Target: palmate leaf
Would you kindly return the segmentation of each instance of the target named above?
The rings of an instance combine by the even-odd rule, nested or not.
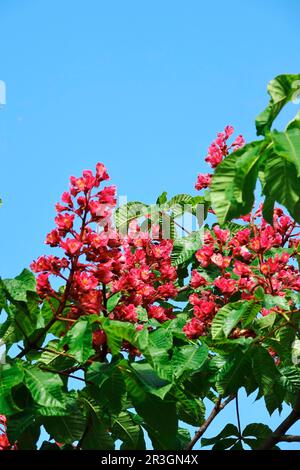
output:
[[[116,293],[109,297],[107,303],[107,311],[108,313],[112,312],[117,305],[122,295],[120,292],[116,292]]]
[[[189,345],[175,348],[172,357],[172,363],[173,373],[176,379],[192,371],[200,370],[203,365],[206,361],[208,357],[208,347],[204,344],[200,345]]]
[[[271,434],[272,434],[272,430],[266,425],[262,423],[252,423],[248,425],[247,425],[243,431],[242,435],[243,439],[243,442],[246,444],[253,450],[257,449],[262,442]],[[252,438],[254,437],[255,439]]]
[[[115,414],[120,412],[122,408],[122,403],[126,393],[126,389],[123,377],[119,367],[122,365],[122,361],[114,360],[110,363],[101,363],[95,362],[88,367],[86,374],[86,378],[88,382],[93,382],[97,387],[96,389],[99,397],[101,397],[102,403],[104,408],[110,410],[108,411]]]
[[[235,217],[249,213],[252,208],[254,200],[254,193],[259,167],[262,149],[265,144],[260,141],[255,141],[234,152],[223,160],[216,169],[212,179],[212,183],[210,189],[210,194],[212,206],[218,218],[219,224],[224,224],[226,220],[230,220]]]
[[[184,428],[178,428],[177,436],[176,441],[176,449],[181,450],[182,450],[186,449],[191,439],[191,436],[189,430]]]
[[[281,375],[280,380],[284,388],[289,392],[294,394],[295,395],[299,392],[300,388],[300,369],[295,366],[288,366],[280,368],[280,373]]]
[[[115,320],[111,320],[107,318],[102,318],[101,320],[103,328],[106,334],[107,338],[107,343],[112,355],[116,355],[120,352],[123,341],[127,341],[134,346],[143,352],[148,346],[148,330],[144,329],[140,331],[136,331],[135,327],[132,323]]]
[[[143,419],[143,426],[147,431],[155,449],[163,450],[174,449],[176,441],[176,437],[178,422],[176,415],[176,407],[175,402],[165,398],[164,401],[145,390],[145,387],[137,377],[135,373],[126,368],[122,369],[127,386],[127,389],[132,401],[133,405],[137,412]]]
[[[241,321],[243,324],[243,326],[248,326],[257,315],[261,307],[260,305],[251,301],[239,301],[234,303],[230,303],[221,308],[217,313],[213,320],[211,328],[212,338],[215,339],[221,339],[228,336],[236,325]]]
[[[12,365],[8,364],[0,365],[0,414],[10,415],[15,413],[21,411],[15,402],[12,396],[12,391],[14,387],[22,383],[24,374],[23,370],[19,362],[17,362]]]
[[[64,416],[44,417],[41,421],[46,430],[50,435],[56,442],[62,442],[66,444],[71,444],[75,441],[80,440],[85,430],[87,420],[79,406],[76,406],[69,410],[68,415]]]
[[[268,92],[270,96],[269,104],[265,110],[257,116],[256,123],[257,135],[264,135],[271,129],[272,123],[285,105],[299,94],[300,80],[300,74],[283,74],[285,75],[280,75],[271,80],[268,85]]]
[[[149,213],[149,206],[140,202],[136,201],[134,202],[130,202],[119,207],[114,214],[116,227],[119,232],[125,235],[127,234],[128,227],[130,222]]]
[[[92,346],[92,328],[90,320],[90,317],[83,317],[76,321],[76,322],[63,338],[62,337],[61,344],[63,345],[65,344],[69,346],[68,354],[72,355],[78,362],[82,363],[86,361],[90,356],[94,354],[94,350]]]
[[[114,442],[110,434],[107,429],[108,428],[107,424],[104,420],[103,411],[99,398],[97,395],[97,390],[95,393],[95,388],[88,387],[79,393],[79,397],[87,413],[87,425],[84,434],[81,439],[80,444],[81,449],[86,450],[114,450]]]
[[[145,390],[150,393],[157,396],[162,399],[163,399],[170,390],[172,388],[173,384],[166,380],[159,377],[155,371],[150,364],[143,362],[139,362],[137,363],[132,363],[131,367],[134,371],[137,377],[145,387]]]
[[[267,201],[271,198],[286,207],[295,220],[299,222],[300,220],[300,179],[297,175],[297,169],[294,163],[284,157],[273,152],[269,156],[265,163],[264,170],[264,175],[263,192],[267,197]]]
[[[123,443],[121,446],[121,450],[145,450],[145,442],[142,427],[134,419],[134,415],[128,411],[124,412],[123,410],[118,416],[114,418],[112,429],[112,434],[115,439],[119,439],[123,441]]]
[[[251,343],[245,350],[236,348],[235,352],[229,356],[226,357],[226,363],[220,370],[217,374],[216,389],[220,394],[225,396],[236,393],[240,387],[244,386],[249,380],[253,374],[252,372],[251,361],[253,350]]]
[[[253,373],[256,379],[259,392],[257,399],[263,396],[265,401],[266,407],[271,415],[275,409],[281,410],[285,392],[280,380],[280,374],[272,358],[269,353],[264,347],[256,345],[252,352]]]
[[[193,255],[201,248],[202,244],[202,235],[201,231],[196,231],[184,237],[176,239],[173,244],[173,250],[171,256],[173,266],[179,266],[187,261],[192,259]]]
[[[24,375],[25,383],[33,398],[36,403],[43,407],[51,407],[60,409],[64,409],[66,407],[62,401],[62,391],[63,383],[60,377],[56,374],[48,372],[44,372],[36,366],[31,366],[24,369]]]
[[[198,426],[202,424],[204,420],[205,416],[205,406],[202,400],[198,398],[192,396],[188,391],[181,388],[175,386],[171,391],[170,394],[175,399],[176,403],[176,407],[178,419],[184,422],[193,426]]]
[[[21,412],[14,415],[10,416],[8,422],[7,435],[10,442],[13,443],[17,441],[18,445],[18,450],[36,450],[40,434],[40,423],[36,414],[34,410],[29,408]]]
[[[296,128],[293,128],[284,132],[273,131],[271,134],[273,145],[274,152],[278,155],[284,158],[290,162],[294,164],[297,169],[297,176],[300,177],[300,129]]]
[[[239,434],[238,428],[234,425],[230,423],[229,422],[219,434],[211,438],[202,438],[201,441],[201,446],[203,447],[211,445],[216,445],[220,443],[220,442],[224,440],[224,445],[226,446],[222,448],[225,448],[230,447],[235,443],[238,438]],[[228,439],[231,438],[230,440]]]
[[[36,284],[34,274],[25,268],[16,278],[12,279],[6,279],[2,281],[9,295],[13,300],[27,302],[27,291],[35,292],[36,288]]]

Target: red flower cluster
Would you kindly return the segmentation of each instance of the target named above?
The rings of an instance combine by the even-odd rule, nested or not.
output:
[[[216,138],[214,142],[209,146],[208,153],[205,159],[206,162],[209,163],[212,168],[216,168],[220,164],[224,157],[225,157],[229,154],[230,150],[234,151],[241,147],[245,144],[244,138],[240,135],[238,135],[232,144],[228,145],[227,141],[231,136],[234,132],[234,128],[229,125],[225,127],[224,132],[218,133]],[[195,190],[201,190],[206,188],[210,186],[212,178],[212,174],[198,174],[195,186]]]
[[[255,213],[248,216],[249,225],[235,232],[231,233],[229,229],[223,230],[216,224],[211,231],[205,231],[203,247],[196,254],[196,258],[199,263],[199,268],[192,271],[190,287],[196,291],[190,295],[189,301],[193,307],[194,318],[184,326],[184,331],[189,338],[195,338],[205,334],[216,312],[227,303],[242,299],[255,299],[256,288],[262,288],[265,293],[274,296],[286,296],[288,291],[300,291],[300,272],[291,261],[297,257],[297,250],[300,240],[294,232],[296,225],[281,209],[275,209],[273,226],[269,225],[261,216],[261,207]],[[207,280],[209,277],[208,270],[216,273],[210,284]],[[265,315],[269,314],[270,310],[263,308],[260,314]],[[276,307],[271,310],[280,312],[280,308]]]
[[[57,298],[60,306],[56,315],[62,315],[71,320],[93,313],[108,315],[107,306],[108,297],[120,291],[120,299],[114,310],[109,314],[110,318],[138,323],[137,306],[146,308],[148,315],[162,322],[172,317],[172,312],[158,305],[157,301],[176,297],[177,291],[174,282],[177,277],[176,270],[171,264],[172,240],[152,240],[148,233],[140,230],[137,224],[131,224],[129,234],[122,238],[113,226],[112,210],[116,204],[116,188],[110,185],[98,191],[100,183],[109,178],[104,165],[98,162],[95,175],[90,171],[84,171],[81,178],[70,177],[70,191],[62,194],[62,203],[56,204],[57,215],[55,219],[56,227],[46,236],[46,243],[52,247],[60,247],[65,252],[63,257],[51,256],[41,256],[31,264],[31,269],[37,273],[37,291],[41,298],[47,298],[51,303],[51,298]],[[64,281],[65,288],[62,294],[55,292],[51,285],[51,276],[55,276]],[[105,342],[105,336],[102,331],[94,333],[94,343],[99,346]]]
[[[0,451],[5,450],[16,450],[16,445],[11,445],[9,441],[6,433],[7,427],[7,421],[5,416],[4,415],[0,415]]]

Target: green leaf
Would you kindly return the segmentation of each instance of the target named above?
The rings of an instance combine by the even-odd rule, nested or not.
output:
[[[145,443],[142,429],[140,425],[136,423],[131,412],[126,411],[119,414],[114,420],[112,428],[112,433],[114,437],[123,441],[121,448],[121,450],[145,450]]]
[[[232,153],[219,164],[214,173],[210,190],[210,195],[213,208],[218,218],[219,224],[224,224],[226,220],[230,220],[233,218],[250,212],[252,208],[254,200],[254,193],[259,167],[259,160],[261,156],[262,145],[262,141],[255,141]]]
[[[294,164],[297,169],[297,176],[300,177],[300,129],[294,128],[283,132],[272,131],[271,135],[273,143],[274,152],[278,155],[284,158],[288,161]]]
[[[75,441],[80,440],[84,432],[86,425],[86,419],[80,408],[77,406],[70,410],[67,416],[44,417],[42,422],[46,430],[55,441],[60,443],[71,444]]]
[[[143,427],[145,427],[148,432],[150,438],[155,449],[163,450],[174,449],[176,441],[177,430],[178,422],[176,416],[176,412],[175,403],[166,399],[162,400],[146,391],[144,386],[133,372],[125,368],[123,370],[128,392],[131,397],[133,405],[139,415],[143,418],[144,422]]]
[[[280,382],[280,375],[272,357],[266,349],[260,346],[256,346],[253,350],[252,358],[253,364],[253,373],[257,381],[259,392],[259,396],[264,396],[266,407],[271,415],[275,409],[282,410],[282,403],[284,396],[284,390]]]
[[[148,392],[159,397],[159,398],[163,399],[170,390],[173,384],[159,377],[150,365],[151,364],[136,362],[138,363],[132,363],[131,366],[139,380],[142,382]]]
[[[83,363],[91,356],[94,354],[94,350],[92,347],[92,328],[89,317],[82,317],[74,323],[72,327],[62,339],[60,344],[64,345],[65,344],[69,346],[68,354],[72,355],[78,362]]]
[[[108,313],[112,312],[117,305],[122,295],[121,292],[116,292],[116,293],[109,297],[107,303],[107,311]]]
[[[11,391],[12,388],[22,382],[24,374],[23,368],[19,362],[15,362],[13,365],[7,364],[0,365],[0,393],[1,395]]]
[[[179,428],[177,433],[176,446],[175,448],[181,450],[182,450],[186,449],[191,439],[191,437],[190,433],[187,429],[183,428]]]
[[[294,219],[298,222],[300,221],[300,210],[299,212],[300,205],[299,201],[300,197],[299,186],[300,188],[300,180],[297,176],[297,168],[293,163],[284,157],[275,153],[270,153],[270,154],[265,163],[264,172],[264,177],[263,192],[268,198],[270,197],[287,208]]]
[[[217,444],[220,440],[233,436],[237,438],[238,438],[239,434],[239,432],[236,426],[230,423],[229,422],[219,434],[214,437],[210,438],[202,438],[201,441],[201,446],[204,447],[210,445]]]
[[[141,322],[147,322],[148,320],[148,314],[146,309],[141,306],[138,306],[136,309],[137,314],[138,316],[138,320]]]
[[[273,122],[283,107],[296,96],[297,92],[299,93],[299,86],[300,74],[290,75],[292,74],[284,74],[276,77],[269,82],[268,87],[268,92],[270,96],[269,104],[265,110],[257,116],[256,123],[257,135],[265,135],[271,128]]]
[[[228,356],[225,364],[218,373],[217,376],[216,388],[219,393],[223,395],[228,395],[236,393],[240,387],[245,386],[247,382],[251,379],[252,375],[251,358],[252,360],[253,349],[250,344],[245,351],[241,349],[236,349],[233,355]]]
[[[243,438],[243,441],[253,449],[257,449],[262,442],[271,434],[272,434],[272,430],[266,425],[261,423],[252,423],[248,425],[247,425],[244,430],[242,434]],[[248,439],[250,438],[247,438],[252,436],[256,438],[257,439]]]
[[[3,280],[4,285],[7,291],[13,300],[18,301],[22,301],[27,302],[27,291],[35,292],[36,288],[36,284],[34,276],[29,270],[25,269],[14,279],[7,279]]]
[[[156,203],[156,204],[161,205],[165,204],[167,201],[167,192],[164,192],[157,198]]]
[[[102,396],[103,405],[115,414],[120,412],[122,408],[122,401],[126,393],[126,390],[123,376],[119,368],[119,362],[114,360],[110,363],[98,363],[96,362],[90,365],[87,371],[86,377],[89,382],[92,382],[99,386],[99,396]]]
[[[294,366],[288,366],[280,369],[281,377],[281,382],[286,390],[294,394],[298,393],[300,389],[300,372],[298,368]]]
[[[273,219],[274,211],[275,199],[272,197],[268,195],[266,195],[263,205],[263,212],[262,210],[263,218],[271,225],[273,225]]]
[[[205,414],[205,405],[201,399],[191,396],[187,391],[177,387],[174,387],[170,393],[172,397],[176,400],[176,407],[178,419],[184,422],[193,426],[200,426],[204,422]]]
[[[184,374],[193,371],[200,370],[203,365],[208,357],[208,347],[204,344],[200,345],[189,345],[174,349],[172,360],[172,365],[175,377],[178,378]]]
[[[215,339],[221,339],[228,336],[237,324],[242,320],[245,327],[252,322],[253,318],[255,318],[260,309],[259,305],[252,302],[246,301],[239,301],[234,303],[230,303],[222,307],[217,313],[213,320],[211,328],[212,338]]]
[[[15,402],[12,396],[12,391],[14,387],[22,383],[24,373],[19,363],[16,363],[12,365],[6,364],[0,366],[0,413],[8,415],[14,414],[16,412],[20,411],[20,409]]]
[[[7,433],[9,441],[13,443],[20,440],[18,439],[23,435],[31,432],[32,430],[31,424],[37,425],[36,417],[37,418],[35,410],[29,408],[19,413],[15,413],[15,414],[9,417],[8,424]]]
[[[119,207],[114,213],[116,229],[122,234],[127,235],[128,226],[131,221],[136,219],[149,213],[149,207],[145,204],[140,202],[134,201],[136,202],[130,202]]]
[[[173,250],[171,256],[173,266],[178,266],[184,263],[192,258],[196,251],[200,249],[202,245],[202,236],[201,231],[197,231],[191,233],[191,234],[181,238],[174,240],[173,246]]]
[[[148,344],[148,330],[144,329],[140,331],[136,331],[135,327],[132,323],[115,320],[111,320],[107,318],[101,318],[102,326],[106,334],[108,346],[113,356],[120,352],[123,341],[127,341],[134,346],[143,351],[147,348]]]
[[[285,130],[288,131],[286,130],[296,129],[300,129],[300,111],[298,111],[296,115],[287,125]]]
[[[84,406],[88,415],[88,421],[86,429],[84,435],[81,440],[81,449],[86,450],[114,450],[114,444],[113,440],[111,436],[107,430],[107,426],[103,420],[103,413],[101,405],[99,404],[99,400],[95,399],[95,397],[91,389],[86,389],[80,393],[80,399]]]
[[[45,372],[41,370],[36,366],[31,366],[24,369],[25,379],[25,383],[31,394],[36,403],[44,407],[51,407],[60,409],[65,407],[62,401],[62,389],[63,383],[59,376],[53,373]]]
[[[279,296],[273,296],[265,293],[263,301],[263,305],[266,309],[270,309],[274,307],[277,307],[282,308],[286,310],[289,310],[289,305],[288,301],[285,297]]]

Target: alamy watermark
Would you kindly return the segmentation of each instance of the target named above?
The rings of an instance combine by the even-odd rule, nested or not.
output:
[[[148,205],[137,202],[128,202],[126,196],[119,196],[117,209],[106,204],[101,204],[98,208],[96,214],[97,220],[97,232],[101,233],[105,227],[106,235],[110,238],[119,238],[123,239],[129,235],[133,239],[141,236],[143,232],[150,234],[151,240],[161,240],[176,239],[188,236],[191,243],[195,240],[195,249],[201,248],[203,240],[203,229],[205,214],[205,209],[203,204],[178,203],[154,204]]]

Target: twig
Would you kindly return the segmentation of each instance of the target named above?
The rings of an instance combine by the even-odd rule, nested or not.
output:
[[[197,432],[196,432],[194,437],[187,446],[185,450],[192,450],[194,446],[202,436],[204,434],[208,427],[215,418],[219,413],[219,412],[227,406],[227,404],[233,400],[234,396],[229,396],[222,404],[222,397],[220,396],[217,401],[213,409],[210,414],[206,420],[201,426]]]
[[[299,394],[296,402],[291,412],[287,417],[267,439],[259,446],[258,450],[268,450],[272,449],[276,444],[282,440],[282,438],[293,424],[295,424],[300,418],[300,394]]]
[[[103,300],[103,310],[104,316],[107,316],[108,315],[107,308],[107,295],[106,286],[103,282],[102,284],[102,288]]]
[[[278,442],[300,442],[300,435],[283,435],[285,436],[280,436],[280,438]]]
[[[241,430],[241,424],[240,420],[239,405],[238,396],[238,392],[237,392],[235,400],[236,410],[237,419],[238,427],[239,438],[241,439],[242,435]]]
[[[40,366],[40,369],[48,372],[64,376],[78,380],[90,385],[94,385],[93,382],[86,380],[86,379],[69,374],[68,371],[61,371],[53,370],[53,369],[42,366]]]

